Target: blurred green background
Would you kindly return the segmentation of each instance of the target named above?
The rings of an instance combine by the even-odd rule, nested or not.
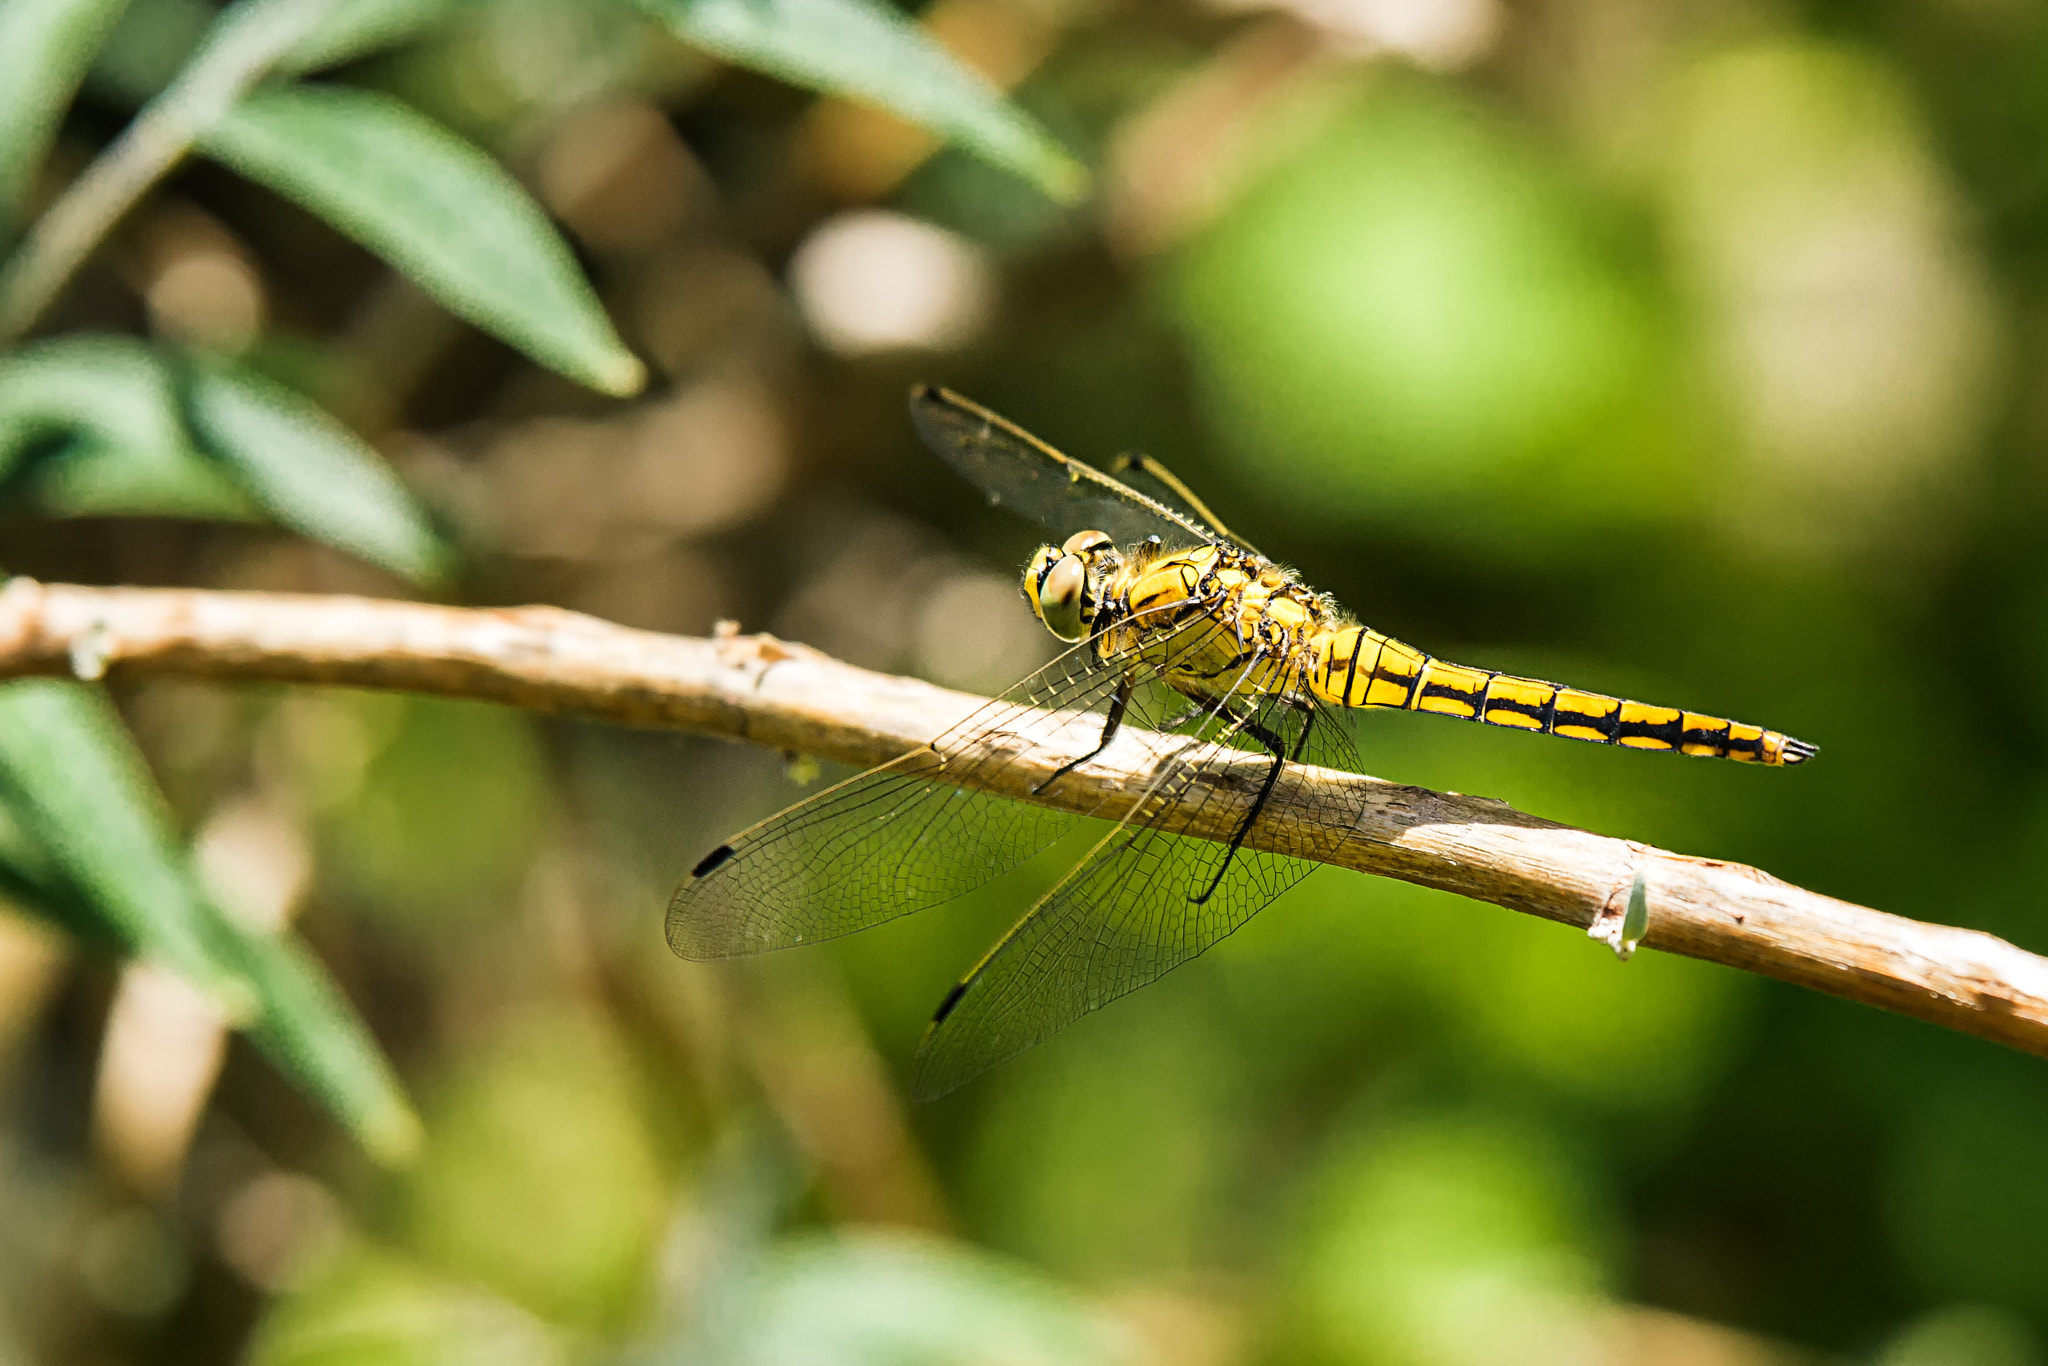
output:
[[[1293,0],[939,0],[921,19],[1093,170],[1076,203],[864,107],[712,57],[651,20],[570,0],[451,5],[319,81],[394,96],[489,152],[547,209],[650,383],[634,398],[594,394],[443,309],[434,293],[226,154],[180,168],[123,221],[29,342],[119,335],[234,366],[318,406],[390,462],[452,567],[438,580],[260,497],[280,528],[121,461],[141,431],[45,447],[0,485],[0,565],[47,581],[432,596],[477,605],[550,602],[658,631],[771,630],[862,665],[997,690],[1051,654],[1013,582],[1036,539],[918,448],[902,409],[911,380],[949,383],[1083,458],[1158,454],[1241,531],[1376,626],[1450,658],[1755,720],[1822,746],[1796,774],[1673,760],[1386,713],[1357,722],[1368,769],[1686,852],[1744,861],[1817,891],[2047,949],[2048,552],[2048,10],[2016,0]],[[1324,869],[1212,954],[932,1107],[908,1108],[901,1081],[930,1007],[1032,893],[1017,883],[826,948],[719,966],[676,961],[659,932],[672,883],[717,840],[802,794],[783,755],[396,695],[157,682],[113,689],[209,898],[298,931],[390,1058],[425,1127],[415,1162],[379,1167],[283,1073],[173,978],[56,930],[24,880],[0,931],[0,1362],[1267,1363],[2048,1365],[2048,1073],[2039,1059],[1731,971],[1647,952],[1628,964],[1563,928],[1401,885]],[[34,220],[176,65],[211,6],[132,0],[63,118],[15,226]],[[54,390],[0,355],[0,425]]]

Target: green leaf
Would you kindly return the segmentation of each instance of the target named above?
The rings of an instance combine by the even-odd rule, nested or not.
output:
[[[166,87],[193,54],[210,25],[219,17],[219,8],[202,0],[132,0],[95,60],[86,79],[87,88],[101,98],[131,107],[139,106]]]
[[[0,784],[0,901],[39,916],[77,937],[109,946],[118,944],[80,893],[53,867],[46,850],[34,839]]]
[[[14,225],[64,114],[95,55],[122,12],[128,0],[7,0],[0,4],[0,54],[4,54],[6,77],[0,81],[0,240]]]
[[[963,1244],[894,1233],[859,1233],[846,1236],[796,1238],[768,1258],[721,1309],[712,1356],[748,1366],[797,1361],[830,1361],[845,1366],[884,1366],[888,1363],[998,1360],[1018,1366],[1111,1366],[1136,1359],[1135,1343],[1113,1323],[1066,1288]]]
[[[393,1167],[411,1161],[421,1144],[421,1126],[386,1058],[348,1001],[296,934],[268,936],[243,931],[236,943],[239,958],[260,995],[261,1010],[243,1029],[251,1041],[277,1068],[326,1107],[376,1160]]]
[[[214,999],[231,1019],[247,1018],[256,1003],[255,987],[237,965],[224,958],[170,836],[170,823],[153,783],[111,707],[98,691],[58,680],[26,679],[0,685],[0,797],[47,857],[49,868],[75,887],[111,936],[137,953],[179,972]]]
[[[389,261],[449,309],[572,379],[613,395],[636,393],[645,381],[645,368],[622,344],[566,244],[526,191],[487,154],[399,101],[369,92],[333,86],[301,86],[252,94],[240,102],[201,142],[202,149],[237,172],[286,196]]]
[[[1647,932],[1649,917],[1646,874],[1640,867],[1634,877],[1620,934],[1621,948],[1631,953]]]
[[[253,504],[189,441],[168,371],[154,351],[139,340],[113,337],[74,337],[47,342],[0,361],[0,483],[44,513],[58,516],[149,515],[242,519],[253,515]]]
[[[1078,162],[1034,121],[1006,101],[996,89],[894,9],[875,0],[636,0],[640,7],[684,40],[725,60],[769,73],[792,83],[879,106],[1028,179],[1053,198],[1070,203],[1085,191],[1088,176]]]
[[[129,0],[127,11],[102,48],[87,80],[90,89],[105,98],[134,108],[166,87],[186,64],[221,13],[218,7],[203,0]],[[417,38],[447,19],[457,9],[478,5],[483,0],[340,0],[272,69],[282,74],[303,74],[348,63]]]
[[[412,498],[379,455],[318,407],[291,390],[247,370],[212,361],[195,362],[186,389],[186,411],[196,438],[279,523],[361,556],[416,581],[432,580],[444,572],[449,558]]]
[[[586,1344],[577,1352],[558,1330],[447,1271],[366,1243],[349,1246],[267,1306],[242,1359],[252,1366],[343,1366],[347,1363],[394,1366],[565,1366],[572,1362],[626,1359],[592,1351]]]
[[[457,10],[478,0],[339,0],[312,32],[293,47],[276,70],[288,73],[303,73],[340,65],[411,40],[437,26]]]
[[[209,361],[194,362],[182,396],[171,368],[145,343],[128,338],[86,337],[53,341],[0,361],[0,489],[13,489],[41,511],[57,515],[167,515],[246,519],[263,510],[283,524],[419,581],[443,572],[449,557],[402,485],[374,451],[297,393],[244,370]]]
[[[0,890],[71,928],[165,965],[196,984],[293,1081],[326,1106],[380,1161],[403,1161],[417,1147],[419,1125],[378,1046],[318,964],[294,937],[261,935],[226,917],[200,890],[148,770],[102,692],[74,683],[33,678],[0,685]]]

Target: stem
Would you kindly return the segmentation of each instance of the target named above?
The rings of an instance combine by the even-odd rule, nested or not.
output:
[[[322,20],[337,0],[244,0],[223,13],[183,71],[145,107],[37,221],[0,277],[0,348],[13,344],[37,322],[81,265],[127,212],[190,151],[245,93]]]
[[[390,689],[492,701],[541,712],[696,731],[867,766],[916,749],[985,703],[985,699],[855,668],[766,636],[693,639],[632,630],[550,607],[480,610],[348,597],[62,586],[16,578],[0,591],[0,675],[176,676]],[[1245,845],[1296,855],[1319,810],[1342,809],[1316,794],[1342,784],[1364,800],[1365,815],[1323,861],[1448,891],[1618,938],[1631,887],[1642,876],[1650,909],[1646,946],[1753,971],[2048,1056],[2048,961],[1983,932],[1912,921],[1796,888],[1746,866],[1686,856],[1549,822],[1495,802],[1308,766],[1291,767]],[[1033,790],[1062,759],[1039,751],[1033,764],[982,764],[969,752],[955,770],[984,777],[1001,796],[1115,817],[1146,785],[1144,773],[1119,769],[1115,748],[1086,762],[1041,794]],[[1185,798],[1202,815],[1193,835],[1229,840],[1269,760],[1249,752]]]

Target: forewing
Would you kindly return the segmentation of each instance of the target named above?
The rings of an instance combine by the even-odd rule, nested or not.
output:
[[[1228,759],[1219,746],[1160,784],[1144,807],[1105,837],[1065,879],[1032,908],[948,997],[919,1049],[912,1089],[920,1101],[946,1094],[983,1071],[1051,1036],[1081,1016],[1160,977],[1222,940],[1313,869],[1354,828],[1363,812],[1363,797],[1331,796],[1309,830],[1300,833],[1304,858],[1273,854],[1182,834],[1200,822],[1207,804],[1224,800],[1206,778]],[[1304,762],[1355,771],[1359,765],[1340,712],[1303,712],[1270,697],[1253,717]],[[1242,727],[1229,739],[1233,746],[1246,747],[1252,732]]]
[[[950,900],[991,880],[1045,849],[1078,818],[1076,814],[966,789],[1005,784],[1005,770],[1026,771],[1074,758],[1094,742],[1123,679],[1144,667],[1134,656],[1098,659],[1091,644],[1077,646],[917,751],[843,782],[751,827],[705,857],[672,897],[667,916],[667,940],[678,955],[694,959],[733,957],[835,938]],[[1159,721],[1154,684],[1130,706],[1126,746],[1167,743],[1148,729]],[[1176,639],[1187,639],[1200,622],[1162,636],[1169,654]]]
[[[1172,548],[1210,543],[1220,538],[1197,521],[1060,452],[987,409],[945,389],[926,385],[914,388],[909,401],[913,423],[927,446],[969,481],[982,489],[990,501],[1035,519],[1062,539],[1082,530],[1099,530],[1123,544],[1157,535]]]

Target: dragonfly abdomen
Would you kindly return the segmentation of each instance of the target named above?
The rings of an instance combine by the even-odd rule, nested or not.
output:
[[[1387,707],[1419,711],[1598,743],[1781,766],[1798,765],[1814,755],[1816,747],[1774,731],[1721,718],[1583,691],[1547,682],[1449,663],[1366,627],[1349,627],[1330,631],[1314,642],[1315,664],[1309,675],[1310,688],[1320,702],[1349,707]]]

